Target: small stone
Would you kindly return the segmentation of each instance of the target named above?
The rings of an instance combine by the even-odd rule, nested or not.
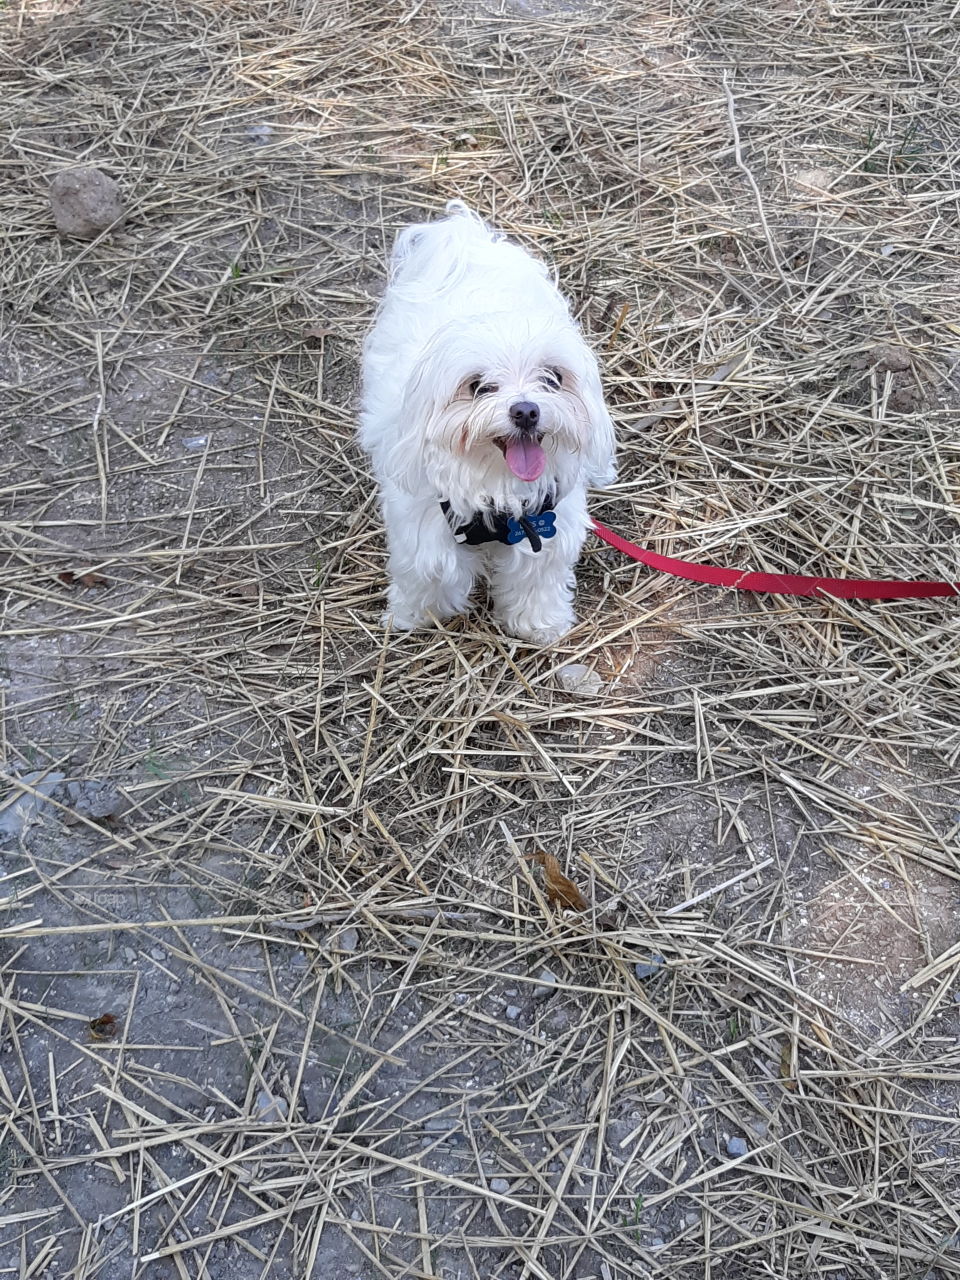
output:
[[[451,1116],[435,1116],[425,1120],[424,1127],[427,1131],[436,1132],[450,1132],[456,1128],[456,1122]]]
[[[262,1090],[257,1094],[256,1106],[258,1119],[267,1122],[279,1122],[286,1119],[287,1111],[287,1104],[284,1099],[274,1097],[268,1090]]]
[[[870,363],[882,370],[888,370],[892,372],[903,372],[911,368],[913,363],[911,353],[901,346],[885,343],[880,343],[873,348],[869,357]]]
[[[599,693],[603,686],[603,682],[600,676],[584,664],[575,663],[565,665],[558,670],[557,675],[560,683],[567,692],[580,694],[595,695]]]
[[[555,974],[548,968],[543,968],[538,975],[537,982],[533,989],[533,995],[535,999],[543,1000],[555,992],[558,979]]]
[[[955,1003],[960,1004],[960,989],[953,992],[953,999]]]
[[[135,963],[137,959],[137,953],[135,949],[129,946],[124,946],[122,949],[122,954],[125,962],[129,964]]]
[[[159,963],[164,963],[167,959],[167,953],[162,947],[152,947],[150,950],[150,956]]]
[[[731,1137],[726,1144],[727,1153],[732,1157],[736,1157],[745,1156],[748,1152],[748,1146],[746,1141],[740,1137]]]
[[[123,223],[123,207],[119,188],[115,181],[100,170],[89,166],[58,172],[50,183],[49,196],[57,231],[63,236],[91,240],[109,228],[118,229]]]
[[[25,827],[39,822],[42,813],[50,807],[48,800],[64,780],[65,774],[57,772],[34,771],[23,775],[19,780],[39,794],[34,795],[23,791],[0,811],[0,836],[15,836]]]
[[[505,1179],[500,1177],[496,1177],[490,1180],[490,1190],[498,1194],[508,1194],[511,1188],[509,1182]]]
[[[333,945],[335,949],[345,953],[351,953],[357,950],[359,938],[358,932],[356,928],[350,927],[341,931],[334,940]]]
[[[648,978],[656,975],[662,971],[666,964],[665,957],[659,954],[655,954],[650,957],[649,962],[639,962],[635,964],[635,970],[636,976],[640,979]]]
[[[505,1015],[508,1020],[516,1020],[520,1017],[522,1010],[519,1006],[513,1005],[507,1005],[505,1009]]]

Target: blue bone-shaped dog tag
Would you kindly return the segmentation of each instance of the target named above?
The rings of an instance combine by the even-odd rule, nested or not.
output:
[[[523,516],[524,523],[529,525],[535,534],[541,539],[549,539],[556,535],[556,514],[552,511],[545,511],[538,515]],[[528,536],[527,532],[521,525],[519,520],[512,518],[507,521],[507,542],[511,545],[521,542]]]

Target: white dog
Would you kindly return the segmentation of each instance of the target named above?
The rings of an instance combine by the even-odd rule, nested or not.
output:
[[[403,229],[394,247],[387,290],[365,344],[360,441],[374,465],[388,537],[390,584],[386,622],[404,631],[466,611],[475,579],[482,575],[490,585],[498,620],[508,633],[536,643],[550,644],[573,627],[574,570],[588,527],[586,486],[607,484],[614,478],[614,433],[604,401],[596,362],[544,265],[491,230],[460,201],[451,201],[444,220]]]

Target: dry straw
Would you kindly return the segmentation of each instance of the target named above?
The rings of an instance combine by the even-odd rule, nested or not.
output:
[[[557,653],[532,653],[497,634],[483,612],[412,640],[379,631],[385,555],[367,470],[353,443],[357,355],[394,229],[462,195],[553,263],[603,361],[621,439],[621,481],[594,502],[599,518],[661,551],[756,569],[837,575],[958,578],[957,6],[804,1],[598,6],[301,0],[50,4],[8,0],[1,13],[5,179],[0,189],[0,365],[7,712],[2,743],[8,803],[40,789],[44,770],[118,783],[126,805],[112,829],[61,790],[5,861],[0,1253],[16,1275],[477,1277],[922,1279],[958,1275],[956,918],[960,662],[952,601],[863,605],[729,596],[655,577],[592,545],[581,568],[582,625]],[[121,181],[127,225],[89,244],[55,239],[45,198],[51,175],[72,163],[97,164]],[[529,853],[550,850],[591,903],[586,913],[556,914]],[[601,693],[566,692],[556,672],[573,661],[597,670]],[[85,1034],[108,992],[119,1021],[113,1040]],[[107,586],[65,587],[57,574],[93,570]]]

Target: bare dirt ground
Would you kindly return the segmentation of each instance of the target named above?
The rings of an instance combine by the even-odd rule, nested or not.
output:
[[[2,7],[0,326],[4,712],[0,767],[0,1276],[507,1280],[597,1278],[935,1280],[960,1274],[959,664],[955,602],[846,603],[726,594],[653,575],[592,544],[581,565],[581,627],[556,651],[536,652],[499,636],[482,609],[442,631],[396,640],[379,632],[385,553],[368,474],[353,441],[359,343],[381,286],[384,248],[398,226],[462,195],[554,264],[603,361],[621,440],[621,481],[593,503],[605,522],[666,552],[746,567],[853,575],[959,578],[958,35],[955,5],[679,0],[669,6],[299,0],[79,3],[9,0]],[[90,243],[57,236],[47,194],[55,173],[95,164],[121,184],[126,223]],[[549,903],[534,849],[553,853],[591,905],[565,914]],[[572,662],[599,677],[569,688]]]

